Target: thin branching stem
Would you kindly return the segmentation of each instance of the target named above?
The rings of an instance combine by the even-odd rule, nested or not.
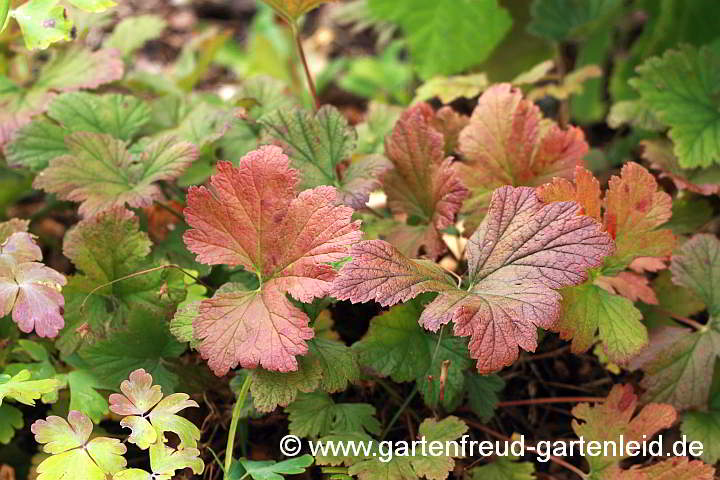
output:
[[[85,307],[87,300],[98,291],[106,287],[119,282],[130,279],[165,269],[176,269],[182,272],[192,278],[197,282],[207,288],[212,289],[209,285],[205,284],[200,278],[176,264],[169,264],[135,272],[103,284],[102,284],[92,289],[86,296],[80,306],[80,310],[83,311]]]

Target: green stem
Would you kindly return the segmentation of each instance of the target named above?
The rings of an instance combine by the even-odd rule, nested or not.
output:
[[[411,392],[396,412],[392,418],[383,432],[381,437],[381,441],[384,440],[388,433],[412,400],[418,392],[417,384],[416,383]]]
[[[233,409],[232,418],[228,434],[227,446],[225,453],[225,463],[224,468],[225,472],[224,479],[229,480],[229,477],[236,434],[237,429],[240,418],[240,414],[245,403],[245,400],[252,381],[252,375],[248,373],[242,386]]]

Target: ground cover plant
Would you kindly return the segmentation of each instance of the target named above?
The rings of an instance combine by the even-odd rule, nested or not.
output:
[[[0,0],[0,480],[334,479],[339,480],[713,479],[720,457],[720,200],[720,9],[714,0],[335,0]],[[521,438],[535,451],[485,455],[415,452],[388,457],[382,442],[512,441]],[[661,440],[658,451],[584,456],[561,449],[543,452],[542,442],[579,440],[602,442]],[[353,453],[312,450],[318,442],[365,442],[371,449]],[[288,437],[298,445],[292,456],[282,444]]]

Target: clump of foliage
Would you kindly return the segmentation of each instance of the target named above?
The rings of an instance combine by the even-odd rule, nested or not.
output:
[[[713,479],[720,456],[720,290],[720,128],[720,61],[719,10],[715,1],[423,0],[261,0],[241,22],[182,22],[203,15],[203,5],[128,6],[108,0],[0,0],[0,478],[121,480],[322,478],[348,480],[587,478],[591,479]],[[550,457],[548,464],[525,457],[396,456],[385,462],[378,446],[383,440],[508,440],[522,433],[531,445],[575,435],[589,441],[647,441],[666,430],[705,445],[698,459],[663,451],[662,458],[632,459],[619,456]],[[373,448],[360,454],[310,453],[306,442],[372,442]],[[287,433],[303,439],[297,457],[282,458],[277,443]]]

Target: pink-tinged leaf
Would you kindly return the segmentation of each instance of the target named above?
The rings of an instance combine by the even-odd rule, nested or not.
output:
[[[581,129],[574,127],[564,130],[550,120],[543,119],[540,109],[530,101],[522,98],[522,92],[508,84],[498,84],[486,90],[480,98],[468,124],[459,135],[459,150],[465,159],[458,169],[464,184],[470,189],[470,197],[463,207],[463,213],[469,214],[465,225],[471,233],[486,213],[491,192],[502,185],[523,186],[538,186],[550,181],[553,177],[572,178],[576,165],[582,165],[589,148]]]
[[[632,385],[615,385],[604,402],[592,406],[587,403],[582,403],[573,408],[572,413],[576,419],[572,423],[572,427],[576,434],[586,441],[611,442],[619,442],[622,434],[625,443],[632,441],[640,442],[649,440],[662,429],[669,428],[674,422],[677,416],[674,408],[670,405],[653,403],[645,406],[638,414],[634,416],[637,405],[637,397],[633,392]],[[612,478],[603,476],[611,469],[617,468],[619,463],[627,456],[585,456],[590,466],[590,475],[601,475],[597,478]]]
[[[111,394],[109,398],[110,409],[113,413],[126,416],[120,421],[120,426],[131,429],[131,434],[127,440],[142,449],[147,449],[152,445],[168,431],[175,433],[180,437],[182,447],[196,447],[200,434],[199,429],[189,421],[177,415],[179,411],[189,407],[198,407],[198,404],[183,393],[173,394],[163,398],[161,387],[153,384],[152,376],[143,369],[137,369],[131,373],[128,380],[124,380],[121,384],[121,394]]]
[[[445,157],[445,140],[443,134],[434,128],[433,124],[436,120],[435,113],[428,104],[421,103],[405,111],[397,123],[390,137],[386,140],[385,153],[395,167],[384,176],[383,185],[388,198],[388,204],[393,213],[415,218],[429,230],[425,235],[418,237],[420,241],[407,254],[414,257],[423,246],[430,257],[438,257],[445,249],[439,231],[453,224],[455,217],[468,193],[459,178],[451,159]]]
[[[561,310],[561,296],[555,289],[582,283],[587,279],[587,270],[601,264],[604,257],[613,251],[612,241],[593,219],[578,215],[579,206],[571,201],[544,205],[536,198],[533,188],[502,187],[495,192],[486,219],[470,239],[467,247],[469,268],[470,290],[458,289],[440,267],[430,262],[408,259],[386,242],[376,241],[362,242],[352,249],[353,260],[344,266],[335,282],[333,294],[337,298],[360,302],[374,300],[384,305],[390,305],[410,299],[423,292],[431,291],[441,293],[422,313],[420,323],[434,332],[452,319],[456,336],[471,336],[469,346],[471,356],[478,360],[477,366],[480,373],[489,373],[512,363],[517,357],[520,348],[533,351],[537,344],[536,327],[556,329]]]
[[[41,337],[55,337],[64,325],[62,311],[64,299],[60,291],[66,280],[63,275],[37,261],[42,259],[42,253],[30,234],[22,232],[12,234],[0,247],[0,317],[12,313],[12,318],[22,332],[29,333],[33,331]]]
[[[645,276],[630,272],[622,272],[613,277],[603,276],[596,278],[594,283],[611,293],[616,293],[634,302],[639,301],[652,305],[658,305],[658,300],[655,293],[649,283],[649,279]]]
[[[40,248],[35,242],[31,234],[24,232],[17,232],[10,235],[0,246],[0,262],[5,261],[11,261],[18,263],[38,261],[42,260],[42,252]]]
[[[609,264],[625,267],[635,258],[642,256],[660,257],[670,255],[675,244],[675,237],[669,229],[656,230],[660,226],[668,221],[672,214],[672,200],[668,194],[659,190],[655,178],[644,167],[631,162],[624,165],[619,176],[612,176],[605,197],[604,227],[616,241],[617,250]]]
[[[125,143],[108,135],[85,132],[78,132],[67,136],[65,142],[71,154],[56,158],[35,179],[34,186],[56,194],[63,199],[82,202],[78,211],[84,216],[93,216],[101,212],[128,205],[132,207],[145,207],[162,198],[162,193],[155,181],[176,179],[197,157],[198,153],[192,144],[177,141],[172,137],[163,137],[150,144],[141,155],[133,155],[127,151]]]
[[[654,139],[641,141],[643,148],[642,157],[649,162],[652,169],[661,170],[660,178],[670,178],[679,190],[686,190],[703,195],[711,195],[720,193],[720,166],[711,166],[707,168],[699,168],[689,169],[681,167],[673,151],[673,144],[669,140],[661,139]]]
[[[223,374],[238,364],[245,366],[261,366],[266,369],[284,372],[297,370],[297,361],[294,355],[304,355],[309,350],[306,341],[313,337],[313,331],[309,326],[307,316],[300,310],[289,303],[274,281],[263,286],[262,292],[250,292],[241,290],[216,294],[213,298],[202,302],[198,319],[193,324],[194,337],[202,342],[198,348],[202,356],[207,359],[210,367],[218,376]]]
[[[14,93],[0,94],[0,147],[9,142],[15,132],[22,127],[30,123],[33,117],[45,111],[56,94],[43,90],[31,90]]]
[[[119,415],[143,415],[158,403],[163,397],[160,385],[152,385],[153,380],[152,376],[143,369],[138,369],[131,373],[128,380],[124,380],[119,387],[123,395],[113,393],[110,397],[110,410]]]
[[[198,318],[193,323],[195,336],[202,339],[199,350],[216,374],[222,375],[238,364],[246,368],[261,366],[270,370],[287,371],[298,369],[295,355],[307,352],[306,340],[312,337],[312,331],[308,326],[309,319],[285,298],[285,292],[304,303],[328,294],[336,273],[329,264],[347,257],[350,247],[360,239],[359,222],[351,222],[352,208],[337,205],[337,192],[333,187],[323,186],[295,194],[298,172],[289,167],[289,159],[278,146],[266,146],[243,157],[237,169],[227,162],[218,163],[218,173],[211,178],[211,190],[205,187],[191,187],[188,196],[188,206],[184,212],[191,229],[184,234],[185,244],[196,254],[199,262],[210,264],[242,265],[246,270],[256,273],[261,279],[262,289],[256,292],[220,291],[211,299],[202,301]]]
[[[633,271],[637,273],[654,272],[658,272],[667,269],[666,258],[650,257],[636,257],[630,264],[628,268]]]

